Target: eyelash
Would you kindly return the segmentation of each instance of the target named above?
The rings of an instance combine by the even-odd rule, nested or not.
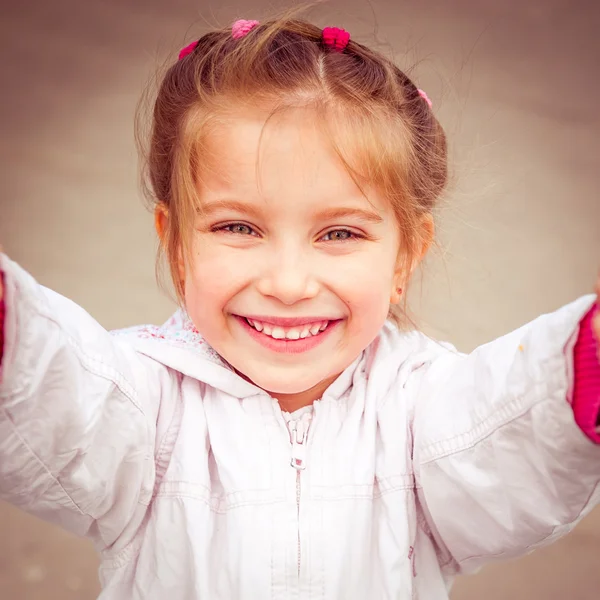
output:
[[[343,228],[339,228],[337,229],[333,229],[326,232],[321,238],[321,239],[326,236],[329,236],[334,233],[340,232],[347,233],[348,237],[343,239],[333,240],[329,240],[327,241],[343,242],[352,241],[358,239],[364,239],[365,236],[358,233],[349,229]]]
[[[255,230],[251,226],[241,222],[233,222],[222,225],[218,225],[210,229],[214,232],[221,231],[225,231],[232,234],[237,235],[254,235],[252,234],[240,234],[242,233],[232,231],[231,228],[238,227],[244,227],[255,233]]]
[[[234,235],[243,235],[241,236],[249,235],[253,236],[257,234],[251,226],[241,222],[234,222],[214,227],[210,230],[214,232],[221,231],[225,231]],[[348,237],[340,240],[335,240],[337,242],[345,242],[365,238],[365,236],[349,229],[345,228],[336,228],[328,231],[322,235],[320,239],[333,233],[338,232],[343,232],[348,234]],[[244,234],[230,230],[235,227],[244,227],[255,233]],[[329,241],[335,241],[333,240],[326,240]]]

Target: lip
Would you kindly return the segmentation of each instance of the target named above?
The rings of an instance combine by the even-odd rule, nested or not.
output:
[[[246,319],[275,326],[284,327],[294,327],[328,321],[332,323],[340,319],[337,318],[313,316],[309,317],[294,317],[288,318],[269,316],[247,315],[235,315],[237,318]]]
[[[297,354],[307,352],[322,344],[337,327],[342,323],[343,319],[330,320],[326,329],[317,335],[297,340],[275,339],[258,331],[253,327],[248,324],[245,317],[234,315],[235,319],[248,334],[255,340],[264,347],[275,352],[287,354]],[[294,322],[294,325],[285,325],[280,322],[288,323],[295,319],[284,319],[276,321],[262,321],[266,323],[271,323],[277,326],[288,326],[288,327],[310,323],[314,323],[315,319],[312,318],[301,323]],[[246,317],[253,320],[255,317]],[[321,319],[322,322],[328,319]]]

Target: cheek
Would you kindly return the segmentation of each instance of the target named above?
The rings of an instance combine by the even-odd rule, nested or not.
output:
[[[358,306],[367,306],[380,303],[389,304],[394,278],[394,260],[384,253],[373,256],[366,256],[364,261],[358,258],[352,258],[343,265],[338,265],[338,268],[330,270],[332,281],[336,280],[336,286],[339,290],[348,304]]]
[[[248,269],[245,269],[242,257],[233,260],[227,249],[210,247],[212,245],[195,243],[191,264],[187,265],[185,283],[185,295],[186,307],[190,316],[195,313],[194,321],[215,321],[215,313],[221,312],[229,300],[244,284],[244,273],[248,274]]]
[[[370,282],[366,281],[354,287],[356,288],[347,294],[344,299],[350,310],[351,318],[353,323],[357,324],[362,328],[369,328],[372,323],[377,328],[382,325],[386,318],[389,310],[390,300],[389,288],[381,288],[381,281],[378,288]]]
[[[387,318],[390,305],[390,294],[393,282],[393,274],[384,271],[375,274],[375,269],[358,270],[354,269],[350,276],[344,278],[344,282],[340,282],[336,293],[344,302],[348,308],[350,318],[349,325],[357,339],[363,340],[364,337],[369,341],[379,330]]]
[[[246,264],[249,258],[247,253],[219,244],[201,240],[194,243],[191,265],[187,269],[187,276],[190,280],[190,284],[199,289],[203,287],[212,288],[215,292],[220,289],[224,290],[233,287],[235,282],[244,280],[244,274],[248,274],[250,265]]]

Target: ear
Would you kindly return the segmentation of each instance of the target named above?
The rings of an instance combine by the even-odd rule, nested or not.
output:
[[[165,242],[165,233],[167,229],[168,225],[168,209],[165,204],[159,203],[156,207],[154,213],[154,220],[155,228],[160,242],[163,246]]]
[[[435,237],[435,226],[433,217],[429,212],[422,218],[420,230],[421,246],[418,260],[411,270],[411,273],[421,262],[425,257],[433,242]]]
[[[425,257],[434,239],[435,231],[435,227],[432,215],[428,213],[422,219],[419,229],[419,246],[415,255],[409,265],[399,256],[395,273],[394,272],[393,284],[390,297],[390,304],[399,304],[403,292],[412,274]]]
[[[167,233],[169,225],[169,211],[167,206],[163,203],[159,203],[156,207],[154,213],[154,221],[155,227],[160,243],[164,250],[167,250]],[[178,275],[182,283],[185,279],[185,266],[181,250],[179,250],[178,255],[177,268],[178,266]]]

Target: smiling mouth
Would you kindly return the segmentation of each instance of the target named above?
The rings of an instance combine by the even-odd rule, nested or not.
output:
[[[326,320],[315,321],[311,323],[307,323],[290,327],[286,327],[253,319],[242,317],[246,322],[250,326],[257,331],[268,337],[278,340],[288,340],[292,341],[314,337],[325,331],[332,321]]]

